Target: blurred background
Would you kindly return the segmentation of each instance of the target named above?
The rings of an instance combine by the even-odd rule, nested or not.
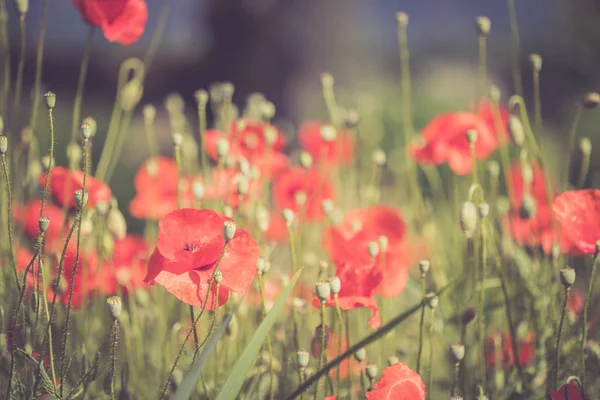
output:
[[[195,121],[193,92],[215,81],[231,81],[236,87],[234,101],[242,106],[248,93],[260,92],[277,105],[277,117],[296,125],[304,119],[326,119],[326,111],[321,97],[320,74],[326,71],[334,75],[340,104],[358,109],[361,114],[381,115],[380,121],[397,121],[399,114],[399,68],[395,12],[404,11],[410,15],[409,38],[414,85],[417,128],[421,129],[430,117],[443,110],[465,110],[474,99],[477,68],[477,36],[473,19],[478,16],[488,16],[493,24],[488,41],[488,77],[501,88],[505,101],[513,92],[512,85],[509,19],[505,0],[403,0],[173,0],[165,34],[145,86],[142,104],[153,103],[165,121],[159,130],[164,153],[169,154],[170,134],[162,101],[169,93],[178,92],[184,97],[191,121]],[[530,101],[532,81],[527,59],[528,53],[537,52],[544,58],[541,76],[542,108],[549,149],[564,146],[575,102],[586,92],[600,90],[600,0],[516,0],[521,40],[521,60],[525,97]],[[58,123],[69,131],[72,104],[87,28],[69,0],[59,0],[50,3],[42,85],[58,94]],[[84,99],[82,116],[94,116],[98,121],[98,142],[105,132],[115,96],[118,66],[129,56],[142,57],[151,40],[163,0],[148,0],[149,16],[146,32],[138,42],[128,48],[107,42],[100,32],[96,32]],[[131,181],[136,168],[147,155],[140,114],[138,110],[123,156],[123,173],[113,178],[112,185],[120,201],[127,204],[132,194]],[[27,53],[24,85],[32,86],[41,1],[31,1],[27,22]],[[598,145],[597,124],[600,118],[587,112],[578,131]],[[382,123],[372,126],[374,140],[399,134],[397,124]],[[13,55],[18,53],[18,25],[12,8],[9,14]],[[40,123],[40,134],[44,133],[45,123]]]

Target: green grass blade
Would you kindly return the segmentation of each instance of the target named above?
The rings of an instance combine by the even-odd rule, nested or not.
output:
[[[227,314],[213,336],[210,339],[199,355],[198,359],[194,362],[189,371],[185,376],[178,388],[173,400],[187,400],[190,398],[196,387],[202,371],[218,342],[224,334],[228,325],[232,318],[232,314]]]
[[[276,320],[279,313],[283,307],[289,294],[295,285],[302,271],[301,270],[296,273],[291,281],[280,296],[277,301],[258,327],[250,342],[234,365],[225,383],[216,398],[216,400],[231,400],[235,399],[243,385],[249,370],[252,366],[263,344]]]

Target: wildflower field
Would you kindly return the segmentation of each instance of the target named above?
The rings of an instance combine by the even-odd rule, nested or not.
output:
[[[88,29],[73,103],[62,101],[60,91],[42,91],[46,18],[53,1],[42,0],[42,15],[31,14],[28,0],[0,0],[0,399],[327,399],[409,400],[508,399],[592,400],[600,398],[600,360],[597,267],[600,250],[600,191],[591,186],[592,142],[578,132],[578,123],[600,106],[600,93],[581,92],[562,145],[568,161],[559,163],[547,153],[539,81],[543,65],[540,54],[528,55],[528,69],[521,68],[517,15],[514,0],[507,0],[512,31],[513,87],[504,94],[489,78],[487,60],[492,21],[484,16],[474,20],[471,46],[478,52],[476,91],[462,111],[446,111],[421,124],[413,113],[409,15],[398,11],[398,106],[393,124],[340,103],[333,75],[314,76],[322,88],[321,106],[328,118],[300,121],[290,136],[276,122],[276,105],[257,92],[240,104],[234,104],[235,85],[226,81],[168,96],[160,106],[145,102],[144,86],[164,33],[166,15],[180,0],[165,0],[155,32],[147,30],[148,6],[145,0],[72,0]],[[82,115],[82,106],[92,95],[85,91],[92,33],[97,32],[115,46],[129,46],[144,34],[153,37],[143,58],[126,58],[119,71],[114,106],[108,115]],[[134,140],[148,155],[127,186],[136,192],[131,202],[123,202],[111,180],[120,173],[120,161],[135,115],[143,119],[144,133]],[[25,66],[26,22],[39,28],[34,65]],[[19,26],[20,51],[9,51],[9,26]],[[130,232],[124,211],[144,227],[140,232]],[[163,132],[156,122],[158,113],[168,115],[169,132]],[[533,81],[533,95],[523,94],[524,75]],[[372,134],[376,125],[386,125],[386,137]],[[159,146],[165,134],[172,138],[170,147]],[[33,85],[31,99],[22,89]]]

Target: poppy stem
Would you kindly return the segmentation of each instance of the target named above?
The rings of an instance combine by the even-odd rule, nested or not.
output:
[[[162,4],[160,11],[156,28],[154,32],[150,43],[148,47],[144,56],[143,62],[146,67],[145,75],[147,75],[151,66],[157,51],[159,45],[163,37],[167,22],[170,11],[171,1],[173,0],[165,0]]]
[[[297,258],[295,236],[292,227],[288,224],[286,224],[288,233],[289,241],[290,255],[292,267],[292,273],[295,274],[298,269],[298,262]],[[298,333],[298,327],[295,307],[292,304],[292,312],[293,332],[294,342],[296,351],[300,351],[300,347]],[[294,290],[294,296],[295,294],[295,288]]]
[[[509,15],[510,27],[512,42],[512,69],[514,85],[514,90],[517,95],[522,96],[523,94],[522,82],[520,70],[520,41],[518,24],[514,0],[507,0],[507,6]]]
[[[18,291],[21,290],[19,282],[18,273],[16,267],[16,262],[14,249],[13,228],[13,220],[12,203],[13,197],[10,179],[10,174],[8,168],[8,163],[6,158],[6,154],[1,154],[0,157],[6,183],[7,195],[7,227],[9,243],[9,248],[11,267],[12,267],[15,280],[15,284]]]
[[[116,354],[118,339],[118,334],[119,324],[116,318],[111,325],[110,340],[110,357],[111,363],[109,371],[110,387],[110,396],[111,400],[115,400],[115,382],[116,360]]]
[[[190,316],[190,320],[192,324],[193,330],[192,328],[193,332],[194,341],[196,349],[200,348],[199,347],[199,340],[197,331],[196,327],[194,323],[195,319],[196,319],[194,315],[194,309],[192,305],[189,305]]]
[[[480,34],[478,40],[478,70],[479,84],[477,100],[479,102],[484,95],[485,97],[487,82],[486,70],[487,68],[487,56],[486,47],[487,39],[486,41],[487,34]]]
[[[434,359],[433,342],[434,321],[435,313],[435,308],[431,308],[430,320],[429,329],[429,367],[427,373],[427,399],[430,399],[433,386],[433,363]]]
[[[157,158],[158,154],[158,147],[154,125],[156,113],[156,109],[152,106],[149,105],[145,106],[143,111],[144,123],[144,128],[148,145],[148,151],[151,159]]]
[[[542,142],[541,138],[542,132],[542,120],[541,101],[540,94],[539,69],[533,68],[533,83],[534,105],[534,124],[535,134],[538,138],[541,147]]]
[[[481,271],[479,293],[479,312],[477,317],[478,323],[479,337],[481,348],[481,355],[479,363],[480,365],[480,377],[482,386],[486,387],[487,378],[485,354],[485,288],[487,269],[487,235],[485,229],[481,229],[481,254],[480,265]],[[487,220],[487,216],[481,215],[480,216],[483,220],[480,226],[483,227],[483,225]]]
[[[339,294],[335,292],[334,297],[335,306],[337,319],[338,319],[338,327],[339,331],[338,333],[339,337],[338,344],[338,350],[337,355],[339,356],[341,353],[342,343],[344,339],[344,321],[339,303]],[[341,367],[338,367],[337,371],[336,380],[336,393],[339,397],[340,394],[341,380]],[[348,362],[347,376],[350,376],[351,371],[350,369],[349,360]],[[347,347],[351,344],[347,341]],[[349,386],[349,392],[351,389]]]
[[[508,199],[512,198],[512,192],[513,188],[510,182],[508,173],[510,166],[510,157],[508,145],[506,138],[506,132],[503,124],[501,120],[500,110],[500,106],[497,100],[493,100],[492,114],[494,122],[495,130],[499,133],[500,155],[500,160],[504,177],[506,190],[508,195]]]
[[[598,261],[599,263],[600,247],[600,241],[596,243],[596,249],[592,266],[592,270],[590,275],[587,293],[583,310],[583,315],[582,326],[583,330],[581,344],[581,358],[580,360],[581,364],[580,366],[581,370],[580,372],[582,387],[585,387],[586,374],[585,355],[585,349],[587,341],[588,327],[588,310],[590,301],[593,291],[593,287]]]
[[[8,107],[8,101],[11,85],[11,71],[10,52],[8,26],[8,20],[5,0],[0,0],[0,40],[2,48],[2,57],[4,61],[3,65],[2,88],[1,111],[2,115],[6,115],[6,110]]]
[[[275,390],[275,376],[273,360],[273,352],[271,338],[270,333],[267,337],[267,347],[269,354],[269,362],[270,384],[270,394],[269,396],[270,400],[274,400]],[[258,276],[259,280],[259,287],[261,299],[261,304],[262,318],[265,319],[267,312],[266,307],[264,283],[263,272],[259,272]]]
[[[325,301],[321,301],[320,312],[321,325],[320,334],[320,342],[319,365],[319,370],[322,369],[326,361],[326,339],[325,316]],[[317,379],[315,386],[315,390],[314,399],[317,400],[318,398],[319,387],[320,379]]]
[[[460,374],[460,367],[461,363],[460,362],[456,362],[454,368],[454,381],[451,393],[450,392],[451,397],[457,394],[459,378]]]
[[[39,106],[41,82],[42,69],[44,50],[45,35],[46,31],[47,19],[49,0],[43,0],[42,10],[37,47],[36,60],[35,83],[34,83],[32,107],[29,125],[34,133],[37,125],[37,118]]]
[[[575,147],[577,132],[578,125],[582,114],[584,110],[583,106],[577,105],[576,108],[575,115],[571,124],[568,135],[568,150],[567,157],[568,157],[563,180],[565,186],[564,187],[565,191],[568,187],[569,181],[569,171],[572,160],[573,154]]]
[[[14,118],[13,122],[18,122],[19,118],[20,105],[22,90],[23,77],[25,61],[26,45],[26,32],[25,13],[19,14],[19,39],[20,37],[19,55],[17,69],[17,73],[15,86],[14,105]]]
[[[207,103],[205,99],[201,99],[197,101],[197,108],[199,128],[198,127],[199,142],[201,150],[200,153],[202,172],[203,177],[207,177],[209,172],[208,156],[207,151],[207,147],[204,138],[207,127],[206,104]]]
[[[84,47],[84,53],[81,60],[78,82],[73,107],[73,111],[71,131],[71,143],[76,143],[78,128],[81,122],[81,109],[87,72],[91,55],[93,36],[95,29],[94,25],[90,25],[87,34]]]
[[[182,165],[181,154],[181,145],[174,143],[174,152],[176,164],[177,171],[176,184],[176,207],[177,209],[181,208],[181,192],[180,188],[181,174]]]
[[[421,361],[422,349],[423,351],[424,331],[425,309],[426,305],[425,298],[423,298],[421,302],[421,312],[419,330],[419,342],[417,358],[416,365],[416,371],[418,375],[420,372]]]
[[[556,349],[556,364],[555,369],[554,380],[555,389],[556,391],[559,383],[560,361],[560,350],[561,338],[564,320],[564,317],[566,313],[569,298],[570,294],[570,287],[565,287],[565,297],[561,313],[561,317],[557,334]]]

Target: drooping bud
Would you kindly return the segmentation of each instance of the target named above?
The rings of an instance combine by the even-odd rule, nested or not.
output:
[[[300,368],[306,368],[308,365],[310,360],[310,356],[308,352],[303,350],[299,350],[296,355],[297,357],[297,362]]]
[[[38,225],[40,233],[45,233],[47,230],[49,226],[50,222],[50,218],[45,216],[43,216],[38,219]]]
[[[568,288],[572,286],[575,282],[576,278],[576,273],[574,269],[568,266],[563,269],[560,270],[560,278],[562,285],[566,288]]]
[[[522,122],[517,116],[510,114],[508,121],[508,131],[514,143],[519,146],[523,145],[525,138],[525,133]]]
[[[108,231],[118,239],[124,239],[127,233],[127,224],[125,219],[123,215],[119,210],[115,208],[111,208],[107,216],[107,220],[106,224]]]
[[[268,146],[273,146],[276,142],[278,138],[279,135],[277,129],[273,126],[268,125],[264,130],[264,134],[265,142]]]
[[[535,53],[531,53],[528,57],[529,62],[533,72],[535,73],[539,73],[541,71],[543,62],[542,58],[539,54]]]
[[[248,193],[249,189],[249,180],[246,178],[242,176],[241,175],[237,181],[237,183],[236,187],[238,195],[245,195]]]
[[[584,95],[582,102],[583,106],[588,109],[593,109],[597,107],[600,103],[600,94],[596,92],[589,92]]]
[[[367,355],[366,353],[366,349],[364,348],[359,348],[354,354],[355,359],[360,362],[364,361],[365,360]]]
[[[459,216],[460,225],[463,232],[467,238],[471,238],[476,230],[478,219],[478,213],[477,208],[473,202],[467,201],[462,204]]]
[[[376,364],[368,364],[366,367],[366,374],[368,378],[372,380],[376,378],[378,373],[378,368]]]
[[[95,119],[91,117],[86,117],[82,122],[82,124],[86,124],[89,125],[90,129],[90,137],[94,137],[96,135],[97,129],[97,123]]]
[[[221,284],[223,278],[223,274],[221,270],[219,269],[218,269],[214,271],[214,280],[218,286],[219,284],[220,286],[220,282]]]
[[[450,351],[455,363],[459,363],[464,359],[465,353],[465,349],[464,345],[460,344],[454,344],[450,346]]]
[[[489,173],[492,180],[496,181],[499,176],[500,172],[500,167],[497,161],[493,160],[487,163],[487,169]]]
[[[83,190],[79,189],[74,192],[74,196],[75,204],[78,210],[81,210],[87,203],[89,196],[87,191],[84,192]]]
[[[143,87],[140,79],[134,78],[128,82],[122,87],[120,95],[121,104],[121,108],[126,111],[129,111],[134,109],[142,98],[143,91]]]
[[[478,16],[475,21],[478,33],[483,36],[487,36],[489,34],[491,27],[491,22],[488,17],[482,16]]]
[[[70,165],[74,166],[78,165],[81,160],[82,156],[82,150],[80,146],[76,143],[72,142],[67,145],[66,150],[67,157],[69,161]]]
[[[419,262],[419,268],[421,275],[426,275],[430,268],[431,264],[429,260],[424,259]]]
[[[53,109],[55,107],[56,103],[56,96],[53,92],[49,91],[44,94],[46,104],[49,109]]]
[[[331,288],[328,282],[317,282],[316,286],[315,287],[315,291],[317,296],[321,302],[325,302],[330,296],[331,292]]]
[[[341,289],[341,282],[339,277],[335,276],[332,277],[328,279],[328,281],[329,284],[331,289],[331,293],[335,295],[339,293]]]
[[[260,110],[261,118],[265,121],[270,121],[275,116],[276,112],[276,107],[273,103],[269,101],[266,101],[261,103],[259,110]]]
[[[41,158],[41,163],[43,168],[46,172],[50,170],[55,164],[55,160],[48,155],[46,155]]]
[[[237,227],[235,222],[231,220],[227,220],[224,222],[223,231],[223,235],[225,239],[226,244],[227,243],[234,238],[236,231]]]
[[[489,204],[485,202],[483,202],[478,205],[478,209],[479,217],[482,219],[487,218],[489,214],[490,208]]]
[[[360,116],[356,110],[352,109],[345,109],[343,115],[343,121],[344,127],[348,129],[355,129],[360,121]]]
[[[111,296],[113,297],[109,297],[106,301],[109,312],[111,316],[114,320],[118,319],[121,313],[122,309],[122,302],[120,297],[118,296]]]
[[[8,139],[6,136],[2,135],[1,137],[0,135],[0,154],[6,154],[6,153],[8,149]]]

